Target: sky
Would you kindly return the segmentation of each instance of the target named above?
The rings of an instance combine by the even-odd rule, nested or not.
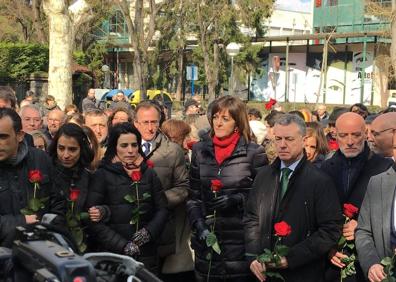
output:
[[[276,6],[281,9],[296,11],[301,11],[310,12],[312,0],[277,0],[276,2]]]

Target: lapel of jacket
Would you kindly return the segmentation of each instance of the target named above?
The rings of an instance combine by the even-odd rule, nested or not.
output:
[[[392,167],[386,171],[381,178],[381,185],[382,219],[382,223],[383,229],[382,227],[384,241],[385,245],[384,247],[390,246],[390,236],[391,214],[393,213],[392,209],[392,205],[394,201],[394,196],[396,181],[396,173]]]

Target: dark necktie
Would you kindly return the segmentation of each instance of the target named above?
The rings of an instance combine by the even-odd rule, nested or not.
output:
[[[282,171],[281,182],[281,199],[283,198],[287,190],[289,181],[289,176],[292,172],[292,170],[286,167],[281,170]]]
[[[144,150],[143,150],[146,157],[150,152],[150,150],[151,144],[147,142],[142,145],[142,146]]]

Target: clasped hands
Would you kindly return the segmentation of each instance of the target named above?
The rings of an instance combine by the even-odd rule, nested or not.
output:
[[[132,240],[128,242],[124,248],[124,253],[130,256],[136,256],[140,254],[140,247],[149,242],[151,239],[150,233],[144,228],[143,228],[138,231],[134,233],[131,239]]]

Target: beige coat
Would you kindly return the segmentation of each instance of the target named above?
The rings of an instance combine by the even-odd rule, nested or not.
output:
[[[188,173],[183,150],[178,144],[172,142],[160,132],[152,143],[152,150],[148,157],[154,164],[154,169],[159,177],[168,201],[168,207],[171,211],[171,217],[167,223],[160,241],[159,254],[161,257],[165,257],[162,273],[175,273],[192,270],[193,266],[192,255],[188,243],[190,235],[190,229],[185,210],[185,205],[188,194],[189,182]]]

